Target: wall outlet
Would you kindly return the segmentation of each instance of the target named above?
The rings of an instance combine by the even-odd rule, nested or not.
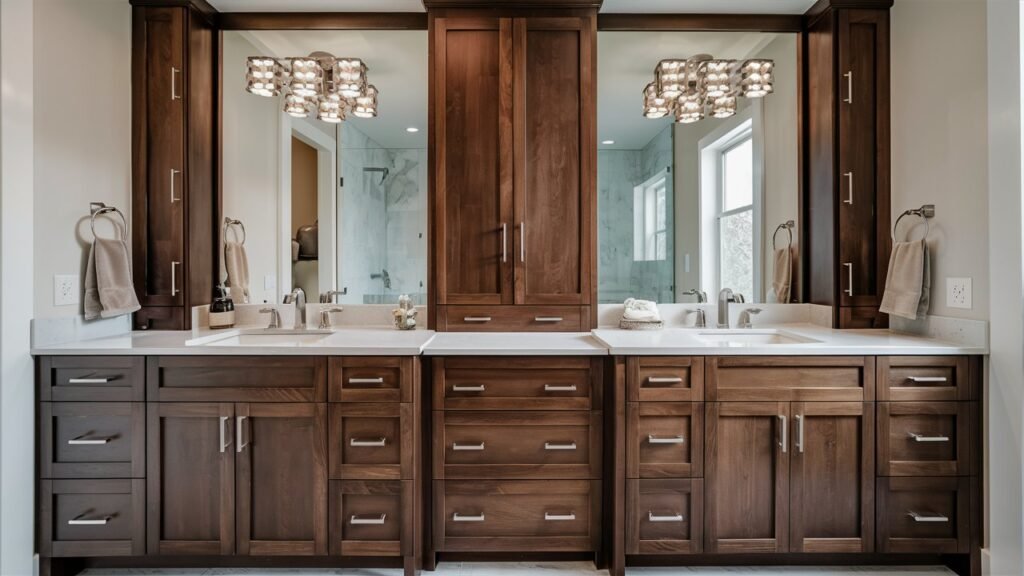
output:
[[[946,278],[946,305],[951,308],[972,309],[972,278]]]
[[[80,284],[78,275],[59,275],[54,275],[53,284],[53,302],[54,306],[77,305],[80,301]]]

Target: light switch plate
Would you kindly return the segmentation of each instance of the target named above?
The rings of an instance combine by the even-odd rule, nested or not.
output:
[[[972,309],[972,278],[953,278],[951,277],[946,279],[946,304],[948,308]]]
[[[269,292],[273,294],[276,292],[276,281],[277,279],[275,275],[266,275],[264,279],[264,290]]]
[[[80,284],[78,275],[66,275],[56,274],[53,280],[53,302],[54,306],[77,305],[80,301]]]

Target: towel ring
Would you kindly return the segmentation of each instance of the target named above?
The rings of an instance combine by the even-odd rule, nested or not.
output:
[[[772,247],[774,251],[776,248],[776,238],[777,234],[780,230],[784,229],[788,232],[789,236],[789,246],[792,247],[793,237],[792,232],[792,228],[795,227],[795,223],[792,219],[779,225],[775,230],[772,237]]]
[[[97,217],[109,213],[116,213],[122,221],[121,238],[123,242],[127,229],[127,222],[123,213],[117,208],[112,206],[108,206],[101,202],[90,202],[90,215],[91,213],[90,227],[94,238],[98,238],[95,228],[95,222]]]
[[[246,240],[246,231],[243,223],[239,220],[225,217],[222,229],[222,237],[225,242],[226,240],[227,231],[233,226],[238,226],[241,230],[242,235],[241,238],[241,244],[244,245]]]
[[[934,217],[935,213],[935,206],[932,204],[926,204],[917,209],[909,209],[902,212],[896,221],[893,227],[892,235],[894,242],[896,238],[897,229],[900,222],[905,216],[918,216],[923,220],[926,225],[926,231],[922,240],[926,239],[930,233],[930,219]]]

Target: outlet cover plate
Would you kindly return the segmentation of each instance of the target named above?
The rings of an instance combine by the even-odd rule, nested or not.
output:
[[[54,275],[53,294],[53,302],[54,306],[58,306],[77,305],[80,301],[80,284],[78,275],[66,275],[59,274]]]
[[[951,277],[946,279],[946,304],[948,308],[968,309],[972,308],[972,278],[955,278]]]

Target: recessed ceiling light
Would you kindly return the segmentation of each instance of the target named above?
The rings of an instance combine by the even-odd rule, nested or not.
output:
[[[611,145],[615,144],[615,141],[613,140],[603,140],[601,143],[601,144],[606,145]]]
[[[406,130],[409,133],[415,133],[419,131],[420,130],[416,127],[407,127]]]

